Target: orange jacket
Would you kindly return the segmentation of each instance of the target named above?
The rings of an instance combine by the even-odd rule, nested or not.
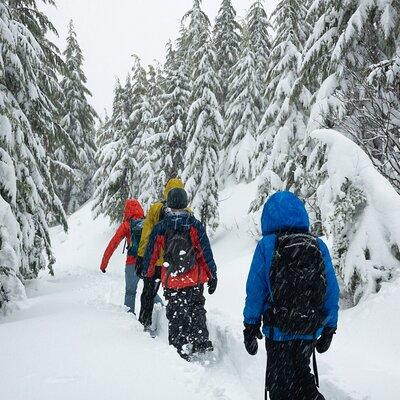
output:
[[[112,255],[120,243],[125,237],[129,246],[131,238],[130,225],[130,219],[140,219],[144,218],[144,212],[142,207],[138,200],[134,199],[128,199],[125,204],[123,217],[123,221],[110,241],[105,251],[101,262],[100,269],[105,271]],[[134,265],[136,262],[136,257],[132,256],[128,256],[126,260],[126,265]]]

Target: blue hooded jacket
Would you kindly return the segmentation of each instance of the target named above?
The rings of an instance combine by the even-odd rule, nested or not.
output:
[[[264,207],[261,220],[263,238],[258,244],[254,254],[248,277],[246,289],[247,294],[244,311],[244,322],[248,324],[259,324],[262,316],[270,306],[269,302],[271,290],[270,285],[270,270],[275,251],[277,239],[277,233],[292,230],[309,232],[309,220],[307,212],[301,200],[292,193],[284,191],[276,193],[270,197]],[[318,244],[322,254],[326,270],[327,288],[324,305],[325,317],[324,326],[331,327],[337,327],[339,303],[339,288],[328,248],[322,240],[318,238]],[[274,327],[272,340],[283,341],[299,339],[306,340],[313,340],[321,334],[323,326],[313,335],[297,335],[285,333]],[[264,324],[263,331],[265,336],[270,337],[270,327]]]

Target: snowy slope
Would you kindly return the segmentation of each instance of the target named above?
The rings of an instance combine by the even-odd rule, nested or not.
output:
[[[122,303],[124,283],[122,245],[111,260],[107,274],[101,274],[98,269],[102,252],[114,229],[103,217],[93,221],[89,203],[70,218],[70,232],[67,236],[58,228],[53,229],[53,238],[57,260],[55,277],[44,276],[28,285],[28,300],[20,305],[22,310],[0,321],[0,357],[2,368],[0,376],[0,400],[43,400],[62,399],[87,400],[170,399],[178,400],[197,399],[254,400],[263,398],[265,352],[261,350],[256,357],[249,357],[243,348],[241,334],[245,281],[255,242],[254,223],[247,213],[250,201],[255,196],[256,184],[228,188],[220,194],[222,226],[212,242],[219,271],[219,287],[214,296],[207,296],[208,319],[212,337],[217,349],[217,362],[207,366],[186,363],[168,346],[165,316],[160,315],[161,335],[154,339],[143,333],[140,324],[131,316],[125,313]],[[329,400],[396,400],[400,391],[400,341],[395,337],[400,327],[400,282],[384,286],[379,294],[372,296],[356,308],[342,312],[340,320],[341,326],[330,352],[320,357],[321,389]],[[33,346],[28,337],[36,338]]]

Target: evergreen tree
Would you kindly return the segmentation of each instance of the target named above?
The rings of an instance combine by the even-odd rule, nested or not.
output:
[[[370,73],[366,78],[362,76],[354,76],[356,86],[339,95],[340,99],[346,104],[346,109],[350,110],[340,124],[340,129],[355,141],[369,156],[379,172],[387,178],[400,194],[400,143],[398,139],[400,135],[400,93],[399,89],[400,75],[400,57],[390,58],[370,67]]]
[[[108,215],[113,223],[119,221],[122,215],[125,200],[133,197],[138,198],[141,193],[140,172],[141,163],[144,159],[141,153],[141,143],[142,137],[139,133],[146,102],[145,96],[149,88],[146,71],[141,64],[139,58],[135,55],[132,73],[128,78],[125,86],[120,93],[117,87],[113,113],[114,140],[103,147],[100,151],[99,161],[100,165],[95,175],[94,180],[96,188],[94,195],[94,202],[93,209],[96,215],[102,213]]]
[[[305,135],[306,125],[305,109],[309,100],[309,91],[303,86],[296,85],[298,78],[298,71],[302,58],[303,46],[307,36],[307,27],[304,23],[307,11],[303,5],[303,1],[291,0],[281,0],[273,14],[276,36],[272,46],[270,67],[267,76],[268,83],[267,90],[267,100],[269,104],[260,126],[262,140],[258,150],[258,171],[264,170],[259,189],[255,208],[259,207],[270,193],[272,189],[282,189],[293,190],[298,173],[301,166],[296,163],[299,157],[299,146]],[[270,148],[273,148],[267,158],[265,156]]]
[[[240,32],[241,28],[236,19],[236,13],[231,0],[223,0],[217,16],[214,31],[214,42],[217,53],[217,68],[221,84],[222,91],[220,99],[220,104],[224,106],[227,97],[228,87],[228,81],[232,73],[233,66],[237,63],[239,57],[241,36]],[[222,106],[222,111],[225,111]]]
[[[177,177],[181,175],[184,169],[184,160],[188,135],[186,126],[186,122],[189,103],[190,89],[190,83],[189,68],[183,57],[183,48],[173,49],[172,45],[170,42],[167,49],[167,54],[165,66],[165,93],[163,97],[163,108],[161,112],[165,123],[165,131],[161,133],[159,141],[157,158],[160,160],[160,186],[163,186],[169,179]]]
[[[301,77],[299,84],[308,86],[312,93],[308,131],[301,148],[303,156],[307,161],[304,168],[298,177],[299,187],[310,208],[313,212],[318,226],[316,231],[322,234],[322,226],[326,223],[322,220],[317,191],[326,178],[322,170],[326,159],[325,147],[308,135],[311,131],[322,126],[331,127],[336,126],[353,137],[362,146],[375,162],[376,166],[389,178],[396,175],[396,156],[389,162],[381,162],[389,152],[380,150],[383,142],[390,143],[390,132],[396,131],[396,99],[390,94],[397,92],[383,81],[376,85],[375,72],[379,73],[379,62],[376,69],[369,64],[380,60],[386,60],[383,50],[392,56],[396,50],[396,39],[399,30],[393,17],[397,13],[391,2],[361,2],[358,6],[353,2],[344,3],[340,1],[327,0],[323,2],[313,0],[308,12],[308,18],[313,28],[304,49],[304,58],[300,69]],[[393,165],[384,171],[383,164],[390,165],[393,161]],[[385,85],[389,92],[387,97],[383,94]],[[395,148],[394,142],[385,149]],[[387,61],[382,61],[382,65],[390,65]]]
[[[96,216],[102,213],[109,214],[116,222],[120,217],[119,210],[113,210],[113,204],[108,203],[108,199],[117,188],[109,179],[113,168],[118,161],[120,156],[126,147],[125,134],[124,130],[127,124],[129,113],[126,101],[126,86],[122,86],[118,79],[114,90],[113,111],[110,124],[113,135],[112,140],[103,144],[97,151],[96,158],[99,162],[99,167],[93,178],[94,184],[96,188],[94,195],[94,201],[93,210]],[[130,82],[130,78],[128,74],[127,83],[127,87]]]
[[[247,16],[248,29],[253,51],[257,55],[256,63],[260,79],[265,83],[265,75],[269,65],[269,59],[271,48],[271,43],[268,30],[271,27],[263,4],[264,0],[256,0],[252,5]]]
[[[100,119],[100,124],[96,134],[96,141],[95,139],[96,148],[100,148],[111,141],[113,137],[112,124],[112,120],[109,116],[106,110],[105,111],[104,119]],[[95,158],[97,159],[97,155]]]
[[[87,97],[92,95],[86,87],[87,80],[82,69],[83,57],[71,20],[69,30],[66,49],[64,53],[66,61],[65,73],[61,83],[63,95],[62,102],[62,109],[63,117],[60,124],[72,139],[78,149],[77,158],[75,153],[70,154],[64,146],[60,149],[59,160],[71,167],[71,174],[65,175],[64,171],[60,171],[56,176],[59,194],[67,213],[71,213],[91,197],[92,191],[91,179],[95,168],[95,121],[98,115],[88,102]]]
[[[0,187],[0,308],[10,301],[18,300],[24,297],[23,278],[28,279],[36,277],[41,269],[48,267],[51,272],[55,260],[51,250],[47,216],[50,212],[55,219],[66,227],[66,219],[60,202],[55,193],[48,165],[48,160],[39,135],[33,128],[42,115],[51,115],[53,108],[44,88],[44,77],[40,74],[46,70],[50,62],[46,57],[45,50],[36,38],[43,39],[51,24],[38,9],[34,1],[9,1],[5,0],[0,5]]]
[[[184,175],[187,181],[186,186],[194,208],[199,215],[203,223],[209,226],[214,231],[218,225],[218,178],[217,173],[219,165],[218,155],[220,134],[223,128],[223,123],[216,94],[220,92],[219,80],[215,68],[217,59],[214,47],[210,37],[210,22],[201,9],[199,0],[194,0],[192,11],[187,14],[190,18],[188,33],[190,40],[190,53],[193,57],[192,91],[190,100],[191,104],[187,118],[189,137],[189,142],[185,158],[186,167]]]
[[[261,90],[267,83],[266,76],[270,61],[271,44],[268,30],[271,27],[263,4],[263,0],[256,0],[252,5],[246,17],[246,22],[251,49],[255,57],[257,87],[259,85]],[[222,145],[224,149],[228,148],[232,140],[231,132],[225,133]],[[261,113],[264,114],[266,104],[265,99],[262,99],[262,103],[259,105]],[[259,136],[258,130],[257,133],[257,148],[261,147]],[[261,121],[262,115],[258,119],[258,125]],[[265,154],[264,149],[261,150]]]
[[[229,175],[233,174],[238,182],[243,179],[247,181],[255,179],[254,156],[256,148],[256,134],[261,117],[262,108],[263,102],[262,83],[257,72],[256,59],[256,54],[254,53],[248,30],[246,26],[243,30],[243,38],[240,59],[234,67],[232,74],[229,80],[229,85],[225,131],[228,136],[232,138],[227,150],[226,159],[222,164],[226,169],[225,175]]]
[[[386,37],[386,33],[396,31],[396,21],[393,17],[396,13],[391,1],[376,2],[367,0],[344,2],[340,0],[313,0],[308,13],[313,23],[313,29],[306,44],[304,59],[301,70],[303,80],[313,93],[313,100],[310,112],[310,131],[316,128],[325,127],[331,128],[339,125],[348,112],[346,105],[336,94],[339,92],[343,93],[357,86],[354,77],[362,75],[368,66],[389,58],[383,53],[389,48],[393,48],[393,34]]]
[[[139,194],[139,199],[145,207],[149,207],[158,198],[162,190],[161,183],[159,177],[160,162],[156,149],[162,147],[157,132],[165,130],[165,122],[164,117],[161,113],[162,103],[162,94],[163,76],[160,68],[150,65],[148,71],[147,89],[144,93],[139,103],[135,104],[133,116],[136,114],[139,118],[136,125],[137,137],[138,159],[139,167],[137,185],[137,191]]]

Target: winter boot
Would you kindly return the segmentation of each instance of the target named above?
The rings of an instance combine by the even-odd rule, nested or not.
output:
[[[207,352],[211,352],[214,350],[212,342],[208,340],[208,341],[200,343],[197,343],[193,344],[193,346],[192,353],[196,353],[203,354]]]

